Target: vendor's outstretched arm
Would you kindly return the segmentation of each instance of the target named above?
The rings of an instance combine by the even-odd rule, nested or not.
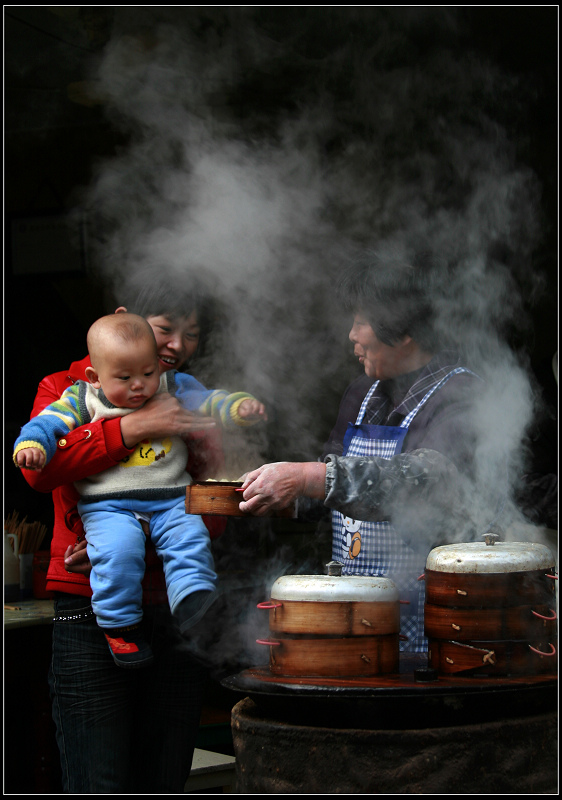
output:
[[[458,508],[459,490],[458,473],[454,465],[443,454],[429,450],[418,450],[388,458],[376,458],[327,456],[326,463],[314,462],[299,463],[281,462],[265,465],[247,475],[242,486],[243,502],[239,505],[242,511],[256,515],[263,515],[286,507],[300,497],[321,499],[329,507],[357,519],[375,521],[400,516],[404,508],[414,509],[427,517],[428,512],[441,516]]]
[[[245,512],[260,516],[275,510],[279,510],[287,507],[299,497],[304,497],[324,499],[325,493],[326,465],[319,462],[294,463],[288,462],[279,462],[265,465],[249,473],[245,478],[242,488],[243,501],[240,505],[240,509]]]

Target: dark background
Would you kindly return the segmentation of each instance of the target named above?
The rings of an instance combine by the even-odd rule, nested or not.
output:
[[[557,70],[558,10],[556,6],[440,7],[427,8],[341,7],[279,8],[253,7],[73,7],[5,6],[5,295],[4,312],[5,434],[5,514],[14,509],[31,519],[50,520],[50,499],[32,492],[11,464],[12,442],[28,415],[39,379],[85,355],[85,332],[95,317],[114,309],[114,278],[103,266],[103,247],[90,248],[73,220],[65,234],[65,215],[80,207],[101,165],[138,141],[138,130],[119,110],[88,92],[87,86],[115,36],[146,36],[159,21],[188,30],[193,47],[208,70],[226,48],[235,67],[222,83],[221,93],[205,97],[217,118],[249,147],[278,139],[283,121],[301,119],[315,96],[321,96],[331,110],[330,122],[318,126],[314,147],[326,164],[336,163],[352,141],[373,142],[387,167],[387,188],[404,177],[395,164],[416,173],[415,151],[440,159],[428,120],[439,117],[458,126],[484,117],[507,132],[512,162],[532,171],[539,188],[539,232],[529,247],[528,271],[542,277],[541,291],[531,291],[522,283],[531,324],[524,343],[534,375],[549,401],[556,402],[551,362],[557,347],[557,143]],[[430,66],[436,86],[448,76],[435,70],[434,55],[442,51],[476,65],[490,64],[506,78],[507,89],[497,98],[481,73],[465,96],[471,101],[457,105],[454,92],[435,93],[434,105],[415,110],[408,126],[400,126],[400,135],[381,134],[380,120],[392,114],[387,108],[366,111],[368,95],[357,77],[372,74],[373,97],[377,97],[377,80],[407,81]],[[315,417],[314,442],[324,440],[336,415],[338,398],[355,368],[342,358],[345,368],[323,379],[321,413]],[[344,239],[363,242],[365,222],[344,217],[354,198],[340,196],[343,210],[326,212]],[[35,224],[32,254],[14,261],[13,229]],[[454,205],[464,187],[453,177],[436,185],[434,207]],[[264,457],[284,458],[282,415],[274,415]],[[370,186],[358,180],[357,187],[364,198]]]
[[[175,209],[163,196],[158,171],[166,176],[176,164],[181,178],[196,170],[201,153],[192,138],[191,149],[157,115],[175,108],[202,134],[201,150],[216,155],[224,144],[244,145],[229,152],[255,177],[264,171],[277,190],[288,184],[298,211],[289,219],[298,227],[299,189],[306,194],[320,173],[325,179],[316,215],[304,213],[303,230],[273,239],[281,254],[268,259],[274,275],[265,283],[273,295],[254,294],[244,347],[268,380],[256,377],[256,391],[265,395],[271,416],[266,436],[257,442],[262,459],[316,458],[336,416],[340,394],[358,368],[345,348],[346,324],[331,318],[329,293],[340,263],[355,246],[368,245],[372,236],[405,230],[412,219],[440,219],[464,236],[463,219],[475,219],[476,236],[487,248],[486,232],[520,289],[522,303],[510,325],[536,393],[543,395],[552,434],[543,448],[545,472],[557,470],[556,418],[557,388],[551,362],[557,347],[558,291],[558,6],[432,7],[220,7],[4,6],[5,126],[4,414],[5,428],[4,510],[49,525],[52,517],[50,496],[32,492],[11,462],[13,442],[28,417],[40,378],[85,356],[85,333],[94,319],[120,305],[121,264],[134,274],[143,252],[129,254],[124,219],[129,208],[151,234]],[[262,663],[254,645],[256,626],[267,624],[253,608],[266,597],[268,579],[288,571],[320,570],[331,552],[329,524],[230,520],[230,531],[214,544],[218,572],[233,584],[232,625],[237,651],[224,654],[230,671],[235,671],[240,649],[242,665]],[[45,627],[12,632],[7,665],[7,789],[30,793],[60,792],[56,751],[45,684],[50,631]],[[215,681],[202,720],[200,747],[230,753],[229,711],[239,697],[222,697]],[[245,362],[225,347],[213,368],[221,384],[225,376],[252,381]],[[267,347],[288,329],[293,335],[271,372]],[[113,174],[117,193],[100,190],[100,176]],[[156,174],[134,160],[141,151],[153,158]],[[506,179],[505,207],[513,212],[502,228],[502,178]],[[481,186],[493,187],[490,198],[470,202]],[[120,61],[113,48],[125,39],[131,46]],[[152,80],[160,80],[159,89],[140,102]],[[303,163],[308,157],[315,166],[309,185]],[[256,239],[265,220],[254,207]],[[321,234],[312,237],[309,222],[319,217]],[[267,185],[257,193],[269,211]],[[230,281],[231,296],[241,297],[240,284]],[[281,178],[266,170],[277,159]],[[496,307],[507,306],[506,296],[496,297]],[[159,264],[155,279],[167,279]],[[215,267],[211,250],[205,266]],[[125,163],[133,170],[118,177]],[[226,238],[237,233],[236,219]],[[79,225],[85,210],[88,226]],[[315,376],[317,362],[326,368]]]

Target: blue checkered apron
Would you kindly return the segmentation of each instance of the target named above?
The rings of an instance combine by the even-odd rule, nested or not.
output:
[[[427,648],[423,622],[424,596],[424,581],[419,579],[425,568],[425,561],[422,555],[407,545],[388,521],[375,522],[354,520],[334,510],[332,516],[333,538],[332,558],[343,563],[342,574],[386,576],[395,581],[399,589],[401,600],[406,601],[401,607],[401,636],[400,649],[405,652],[425,652]],[[363,401],[356,422],[348,424],[343,444],[343,455],[353,457],[380,457],[388,459],[401,452],[405,436],[414,417],[434,393],[440,389],[454,374],[471,371],[461,367],[450,372],[428,391],[413,410],[407,415],[399,426],[369,425],[362,422],[369,402],[379,382],[373,384]]]

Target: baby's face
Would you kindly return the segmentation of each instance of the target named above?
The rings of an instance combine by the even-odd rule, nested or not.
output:
[[[111,351],[106,353],[101,365],[96,365],[101,387],[108,400],[117,407],[134,409],[142,406],[158,389],[160,377],[157,354],[154,341],[148,339],[130,343],[114,339]]]

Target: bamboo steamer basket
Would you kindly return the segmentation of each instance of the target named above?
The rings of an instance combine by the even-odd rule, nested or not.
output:
[[[398,671],[400,613],[398,589],[390,579],[379,577],[327,575],[296,575],[279,577],[272,586],[270,599],[257,607],[269,611],[269,638],[257,642],[270,648],[269,670],[276,675],[338,677],[366,676]]]
[[[496,542],[492,536],[485,542],[466,543],[435,548],[427,558],[425,574],[426,594],[424,610],[425,630],[429,643],[429,664],[441,673],[494,674],[539,674],[557,671],[557,625],[555,579],[555,560],[550,550],[542,544],[521,542]]]

